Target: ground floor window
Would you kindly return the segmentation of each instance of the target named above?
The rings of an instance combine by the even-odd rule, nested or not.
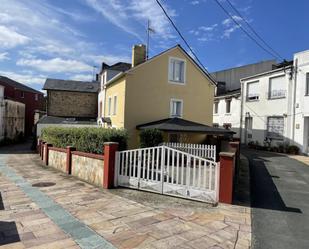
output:
[[[278,117],[268,117],[267,120],[267,137],[274,139],[283,139],[284,131],[284,117],[280,117],[280,116]]]

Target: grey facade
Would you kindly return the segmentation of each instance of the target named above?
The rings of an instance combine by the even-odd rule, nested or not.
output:
[[[266,60],[268,61],[264,61],[252,64],[242,66],[223,70],[211,73],[211,74],[216,80],[224,89],[222,89],[224,93],[224,91],[232,91],[240,88],[240,79],[244,78],[261,73],[272,70],[274,65],[276,64],[276,60]]]

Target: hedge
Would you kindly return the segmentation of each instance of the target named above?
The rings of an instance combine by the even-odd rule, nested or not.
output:
[[[127,147],[127,140],[128,136],[126,130],[122,129],[93,128],[88,127],[84,128],[64,128],[52,127],[42,128],[42,133],[41,137],[43,141],[51,144],[56,147],[64,148],[67,146],[73,146],[79,151],[91,153],[102,154],[103,152],[103,146],[104,142],[119,142],[119,150],[125,150]]]

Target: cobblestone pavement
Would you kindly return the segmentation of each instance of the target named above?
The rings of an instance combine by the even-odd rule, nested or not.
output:
[[[103,190],[54,170],[43,166],[38,155],[27,153],[9,154],[4,156],[6,166],[31,185],[40,182],[51,182],[56,184],[52,186],[36,188],[43,194],[75,219],[101,238],[112,244],[115,248],[162,248],[250,248],[251,240],[251,221],[249,208],[229,205],[221,205],[214,207],[201,203],[131,190]],[[0,187],[4,211],[0,210],[0,248],[80,248],[107,248],[103,246],[93,247],[82,246],[75,226],[64,229],[57,219],[26,194],[22,186],[17,186],[0,168]]]

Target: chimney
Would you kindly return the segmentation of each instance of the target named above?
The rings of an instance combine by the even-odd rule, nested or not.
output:
[[[134,45],[132,49],[132,67],[134,67],[144,62],[145,62],[146,58],[146,46],[142,44],[138,45]]]

